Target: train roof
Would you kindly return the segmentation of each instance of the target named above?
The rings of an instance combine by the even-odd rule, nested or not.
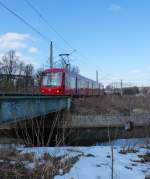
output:
[[[51,69],[47,69],[43,71],[43,73],[56,72],[64,72],[66,70],[63,68],[49,68]]]

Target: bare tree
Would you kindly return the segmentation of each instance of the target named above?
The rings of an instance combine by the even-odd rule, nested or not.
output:
[[[41,82],[42,72],[43,74],[43,70],[44,69],[40,68],[36,71],[35,78],[36,84],[39,88]]]
[[[6,92],[11,91],[9,92],[17,91],[21,92],[27,90],[27,89],[31,91],[32,90],[27,88],[33,88],[33,81],[34,83],[33,76],[33,72],[34,70],[33,65],[29,64],[26,65],[16,56],[15,51],[12,50],[8,52],[1,58],[0,63],[0,82],[1,80],[0,86],[2,91]]]
[[[33,69],[34,69],[32,64],[27,64],[24,69],[24,72],[25,76],[32,76],[33,74]]]
[[[9,75],[11,75],[16,74],[18,65],[17,62],[18,59],[15,54],[15,51],[11,50],[13,51],[10,51],[3,56],[2,59],[2,63],[1,61],[2,65],[2,73]]]
[[[18,65],[18,75],[24,75],[25,67],[25,66],[24,62],[20,61]]]
[[[13,74],[14,75],[15,75],[17,70],[17,60],[18,60],[16,56],[15,57],[15,52],[13,51],[9,51],[9,52],[5,54],[2,58],[1,63],[1,74],[5,75],[3,74],[7,75],[6,76],[3,82],[3,86],[4,86],[6,90],[11,89],[13,85],[12,83],[13,83],[11,79]]]

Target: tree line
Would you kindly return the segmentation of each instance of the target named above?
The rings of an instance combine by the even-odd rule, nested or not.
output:
[[[36,92],[38,91],[39,79],[39,73],[34,73],[34,68],[32,64],[26,64],[21,60],[17,56],[15,52],[16,51],[11,50],[5,54],[0,58],[0,93],[7,92]]]

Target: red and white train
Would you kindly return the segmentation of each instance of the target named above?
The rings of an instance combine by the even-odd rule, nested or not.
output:
[[[103,86],[102,84],[84,77],[76,73],[75,73],[63,68],[51,68],[53,69],[48,69],[43,72],[41,82],[40,91],[42,94],[55,95],[68,95],[75,96],[75,95],[79,96],[83,96],[102,95],[103,93]]]

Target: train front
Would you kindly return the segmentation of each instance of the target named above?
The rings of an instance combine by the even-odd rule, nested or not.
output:
[[[64,95],[64,69],[47,69],[49,70],[45,70],[43,73],[41,81],[40,91],[42,94],[55,95]]]

